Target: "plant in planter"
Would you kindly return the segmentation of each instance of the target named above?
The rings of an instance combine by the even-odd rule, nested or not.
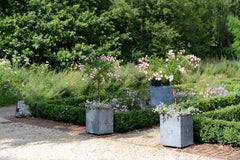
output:
[[[106,100],[99,103],[98,101],[88,101],[85,103],[86,109],[86,129],[87,133],[91,133],[100,135],[101,134],[106,134],[113,133],[113,127],[114,129],[113,122],[113,104],[110,103]]]
[[[100,96],[101,92],[101,84],[102,82],[111,81],[114,77],[117,81],[121,81],[120,76],[115,73],[114,72],[120,68],[120,61],[116,60],[116,58],[111,56],[108,56],[103,54],[99,57],[94,56],[86,57],[85,56],[83,60],[80,60],[85,63],[83,64],[76,64],[73,69],[79,69],[83,72],[87,72],[89,75],[90,80],[95,81],[97,81],[98,89],[98,101],[87,101],[85,105],[87,107],[86,112],[86,130],[88,133],[99,134],[104,134],[113,133],[113,111],[112,102],[104,101],[101,102]]]
[[[180,106],[171,105],[167,106],[162,103],[152,110],[155,112],[159,112],[160,116],[160,135],[161,139],[160,140],[160,144],[166,146],[176,147],[180,148],[188,146],[192,144],[193,144],[193,114],[202,112],[198,109],[193,107],[185,108],[183,108]]]
[[[140,72],[142,72],[146,77],[148,81],[151,81],[150,91],[151,97],[151,105],[155,105],[156,106],[160,104],[162,102],[167,105],[170,105],[174,103],[174,97],[173,93],[174,88],[173,85],[175,84],[179,84],[182,76],[184,74],[191,69],[199,67],[200,61],[200,59],[193,55],[188,55],[184,56],[185,50],[180,50],[176,55],[171,49],[168,54],[166,59],[161,58],[154,56],[149,58],[148,56],[147,56],[143,58],[139,59],[140,64],[137,66]]]

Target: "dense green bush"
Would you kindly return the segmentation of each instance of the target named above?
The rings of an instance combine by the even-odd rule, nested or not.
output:
[[[153,112],[152,109],[143,109],[145,110],[140,110],[125,112],[114,112],[114,131],[117,132],[126,132],[131,130],[138,129],[146,127],[150,127],[159,123],[159,115],[157,112]]]
[[[86,117],[86,111],[84,107],[77,107],[69,105],[60,105],[44,103],[36,103],[30,105],[30,111],[33,116],[37,117],[44,118],[52,120],[61,121],[65,122],[70,123],[81,125],[85,125]]]
[[[220,109],[215,111],[210,111],[203,115],[210,118],[215,119],[230,121],[240,121],[240,105],[232,105],[234,106],[229,106],[225,108]]]
[[[119,54],[119,49],[120,45],[118,41],[119,37],[114,25],[111,21],[107,9],[110,1],[94,0],[89,1],[85,0],[79,0],[69,1],[63,0],[55,1],[45,0],[47,1],[35,0],[23,0],[21,1],[9,1],[9,4],[4,8],[0,7],[0,57],[7,55],[10,58],[17,54],[28,57],[31,63],[46,63],[47,60],[51,66],[55,68],[65,68],[84,55],[94,54],[97,56],[104,53],[115,55]]]
[[[233,93],[228,95],[215,97],[211,98],[203,99],[191,102],[183,104],[183,107],[187,108],[192,106],[199,109],[204,112],[215,110],[217,109],[224,108],[228,106],[235,105],[240,103],[240,93]]]
[[[81,104],[86,102],[86,100],[92,101],[90,100],[95,100],[99,97],[97,95],[87,96],[82,95],[84,96],[74,97],[64,98],[51,100],[47,100],[46,103],[50,104],[63,105],[69,105],[77,107],[81,105]],[[106,97],[102,96],[100,97],[104,99]]]
[[[239,9],[238,1],[232,1],[228,0],[223,3],[218,0],[184,0],[180,1],[164,0],[70,0],[72,1],[62,0],[55,1],[49,0],[23,0],[19,1],[7,0],[0,0],[0,58],[8,54],[8,59],[18,54],[29,58],[31,63],[45,63],[47,60],[51,66],[58,68],[64,68],[84,55],[94,54],[98,55],[103,53],[107,54],[118,55],[127,61],[137,61],[138,58],[147,55],[154,55],[165,56],[168,50],[173,48],[180,49],[185,48],[188,52],[196,55],[199,57],[204,57],[208,56],[212,57],[223,56],[234,57],[234,54],[228,54],[231,43],[235,51],[238,42],[237,33],[233,32],[234,38],[228,29],[229,25],[234,31],[234,24],[227,25],[228,19],[228,15],[234,14],[236,18],[240,16],[238,11]],[[235,43],[231,42],[235,39]]]
[[[67,99],[62,102],[67,104],[58,104],[60,101],[51,101],[52,104],[46,103],[48,102],[42,103],[36,103],[30,104],[30,111],[33,116],[43,118],[70,123],[81,125],[85,126],[86,120],[86,108],[78,105],[76,106],[68,105],[71,103],[73,104],[77,102],[72,102],[68,101],[71,99]],[[136,129],[147,127],[158,124],[159,122],[159,115],[156,111],[156,113],[152,112],[152,109],[144,109],[146,110],[141,110],[126,112],[114,112],[114,131],[117,132],[125,132]],[[57,103],[53,105],[53,102]]]
[[[230,121],[214,119],[206,117],[203,115],[197,115],[195,116],[194,117],[194,137],[195,141],[197,141],[211,143],[229,144],[232,146],[240,146],[240,123],[235,121]]]

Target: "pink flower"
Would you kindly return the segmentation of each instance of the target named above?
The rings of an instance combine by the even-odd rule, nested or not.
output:
[[[115,98],[111,100],[113,101],[111,102],[115,102],[119,101]]]
[[[174,80],[174,76],[172,75],[170,76],[169,77],[169,82],[172,82]]]
[[[184,67],[180,68],[182,67],[179,67],[180,72],[183,74],[187,73],[186,72]]]

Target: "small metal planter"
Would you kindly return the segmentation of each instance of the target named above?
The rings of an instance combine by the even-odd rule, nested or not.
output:
[[[27,115],[27,107],[24,101],[22,100],[18,100],[20,101],[17,101],[16,111],[15,116],[18,118],[26,117]]]
[[[172,117],[164,115],[160,115],[160,135],[161,137],[160,144],[166,146],[182,148],[193,144],[193,116],[191,115],[186,115],[175,117],[177,116],[172,116]]]
[[[160,104],[161,102],[167,105],[170,105],[174,103],[173,86],[174,85],[164,86],[152,86],[151,84],[150,89],[151,101],[151,105],[156,106]]]
[[[113,133],[113,109],[111,108],[101,108],[95,109],[91,108],[87,108],[86,111],[86,132],[89,133],[100,135],[103,134],[108,134]]]

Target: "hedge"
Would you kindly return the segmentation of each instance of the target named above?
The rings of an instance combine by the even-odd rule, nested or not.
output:
[[[225,144],[229,144],[233,146],[240,146],[240,122],[235,122],[239,120],[240,106],[240,93],[235,94],[231,94],[226,96],[222,96],[213,98],[200,100],[193,102],[187,103],[182,106],[187,107],[193,106],[200,109],[203,111],[211,111],[204,114],[194,115],[194,134],[195,140],[202,142],[218,143]],[[50,101],[43,103],[38,103],[30,105],[30,110],[33,116],[38,117],[54,120],[72,123],[85,126],[86,112],[85,107],[80,107],[78,103],[84,98],[73,98]],[[126,132],[131,130],[138,129],[145,127],[149,127],[153,125],[159,124],[159,114],[151,111],[153,110],[149,107],[148,109],[125,112],[114,112],[114,132]],[[239,104],[238,106],[231,106],[229,105]]]
[[[194,116],[194,139],[195,141],[211,143],[217,143],[224,144],[222,145],[228,144],[232,146],[240,146],[240,122],[230,121],[214,119],[207,117],[203,115],[198,115]]]
[[[203,99],[187,103],[184,103],[183,106],[184,108],[188,108],[192,106],[199,109],[204,112],[210,111],[227,107],[228,106],[235,105],[240,103],[240,93],[233,93],[231,94],[222,96],[212,97],[214,98]]]
[[[126,132],[131,130],[138,129],[146,127],[150,127],[154,125],[159,124],[159,113],[157,112],[153,112],[151,108],[148,109],[125,112],[114,112],[114,131],[117,132]]]
[[[67,122],[80,125],[85,125],[86,113],[86,112],[85,108],[81,107],[77,107],[69,105],[60,105],[44,103],[33,104],[35,105],[30,106],[30,111],[33,116],[37,117],[44,118],[57,121]]]
[[[214,119],[224,120],[231,121],[240,121],[240,103],[239,105],[235,105],[231,106],[221,109],[214,111],[206,112],[208,113],[204,114],[204,116]]]
[[[99,97],[97,95],[94,95],[90,96],[83,96],[75,97],[65,98],[50,100],[46,101],[46,103],[51,104],[64,105],[62,104],[67,105],[78,106],[82,103],[86,102],[86,100],[95,100]],[[102,99],[106,98],[102,96],[101,96]]]
[[[77,107],[69,105],[50,104],[46,103],[37,103],[30,106],[30,111],[33,116],[38,117],[44,118],[52,120],[66,122],[80,125],[85,126],[86,120],[86,109],[83,107]],[[132,111],[128,112],[114,112],[114,131],[117,132],[125,132],[136,129],[147,127],[158,124],[159,122],[159,114],[157,113],[153,113],[151,108],[148,109]]]

